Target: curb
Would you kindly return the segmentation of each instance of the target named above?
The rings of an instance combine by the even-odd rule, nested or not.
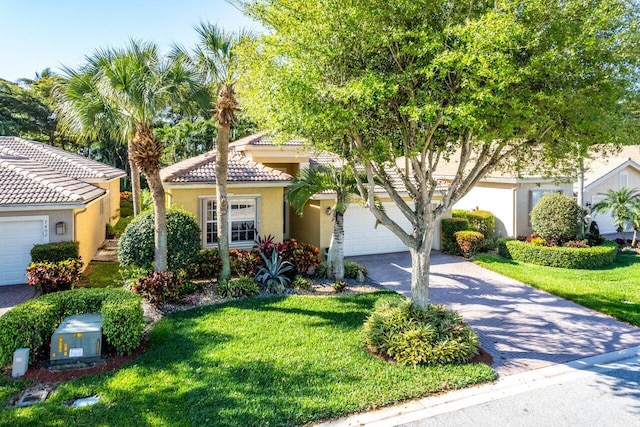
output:
[[[589,375],[594,375],[618,368],[614,366],[605,366],[640,356],[640,345],[626,349],[580,359],[565,363],[541,368],[500,378],[494,383],[453,391],[440,395],[428,397],[416,400],[370,412],[356,414],[348,417],[315,425],[319,427],[337,427],[358,426],[381,427],[397,426],[484,403],[542,388],[565,381]]]

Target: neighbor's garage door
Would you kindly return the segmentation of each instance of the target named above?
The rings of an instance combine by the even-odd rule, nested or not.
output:
[[[0,285],[24,284],[26,281],[25,270],[31,260],[30,252],[34,244],[48,243],[48,217],[43,216],[25,217],[12,217],[0,218]]]
[[[403,244],[397,236],[384,226],[380,224],[376,229],[375,224],[375,219],[368,209],[364,208],[357,204],[349,204],[345,214],[344,228],[345,234],[344,254],[347,256],[407,251],[407,247]],[[383,204],[386,213],[395,221],[402,226],[405,231],[411,231],[411,226],[408,220],[404,217],[395,203],[390,202]]]

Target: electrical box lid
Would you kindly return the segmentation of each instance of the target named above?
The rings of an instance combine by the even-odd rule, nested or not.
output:
[[[83,332],[102,332],[102,314],[80,314],[82,315],[77,315],[66,317],[55,331],[56,334],[74,333]]]

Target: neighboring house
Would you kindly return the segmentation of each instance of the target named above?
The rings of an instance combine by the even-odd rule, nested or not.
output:
[[[602,199],[601,193],[605,193],[609,190],[617,191],[624,187],[640,189],[640,145],[626,146],[620,151],[612,155],[607,154],[595,156],[591,159],[585,160],[583,195],[582,199],[585,207],[590,208]],[[609,212],[602,214],[592,214],[592,219],[597,222],[600,232],[604,234],[616,233],[617,228],[613,223],[613,216]],[[579,184],[575,185],[575,191],[580,192]]]
[[[119,179],[126,175],[123,171],[95,161],[44,144],[15,137],[0,136],[0,285],[5,285],[25,283],[25,270],[30,261],[30,249],[36,244],[64,241],[79,241],[80,254],[86,266],[105,239],[105,224],[116,224],[119,217],[120,199]]]
[[[508,237],[514,237],[531,234],[530,212],[543,195],[554,193],[561,193],[573,198],[573,178],[546,178],[539,176],[530,176],[516,177],[497,171],[490,173],[482,179],[463,197],[454,205],[454,209],[472,210],[477,209],[489,211],[495,215],[496,221],[495,232],[497,236]],[[455,176],[458,165],[456,160],[449,162],[442,162],[434,173],[435,177],[444,182],[452,180]]]
[[[290,237],[316,246],[323,250],[329,247],[333,228],[330,208],[334,203],[335,195],[327,193],[314,196],[305,207],[303,216],[299,216],[284,201],[284,194],[293,177],[302,168],[335,161],[335,157],[327,154],[313,155],[306,150],[302,141],[293,140],[278,144],[264,134],[256,134],[230,144],[228,191],[231,210],[230,225],[231,247],[250,248],[257,236],[272,235],[277,242]],[[203,247],[216,247],[215,196],[215,151],[177,163],[162,170],[161,175],[169,204],[184,208],[195,215],[203,230]],[[349,205],[345,215],[345,256],[406,251],[407,249],[395,235],[382,225],[376,226],[376,220],[367,208],[355,201]],[[412,227],[393,202],[382,193],[378,195],[384,205],[386,213],[410,231]],[[439,248],[439,237],[435,236],[434,248]]]

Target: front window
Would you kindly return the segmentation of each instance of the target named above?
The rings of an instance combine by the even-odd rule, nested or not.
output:
[[[543,196],[556,193],[562,194],[562,191],[557,189],[540,189],[538,190],[533,190],[531,191],[531,195],[530,210],[532,210]]]
[[[253,243],[256,239],[258,224],[258,207],[257,198],[248,198],[244,199],[231,199],[229,202],[229,223],[228,225],[230,244],[235,244],[241,246],[247,243]],[[216,246],[218,242],[218,229],[219,225],[216,213],[216,203],[215,199],[206,199],[204,216],[205,224],[205,246]]]

